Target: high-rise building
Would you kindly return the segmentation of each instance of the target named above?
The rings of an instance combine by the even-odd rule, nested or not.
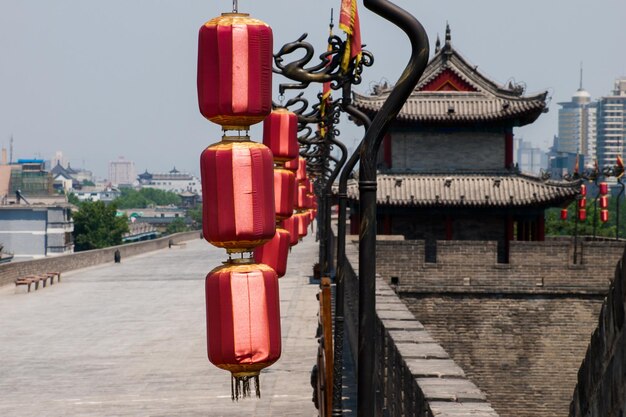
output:
[[[117,161],[111,161],[109,164],[109,181],[113,186],[128,185],[133,184],[136,178],[134,162],[125,159],[124,157],[120,156]]]
[[[521,138],[515,139],[516,157],[516,162],[520,171],[523,173],[539,174],[541,170],[547,168],[547,155],[544,151],[537,147],[534,147],[531,142],[525,141]]]
[[[593,165],[596,155],[596,112],[597,103],[591,101],[591,96],[582,86],[582,68],[580,87],[572,97],[571,101],[558,103],[561,107],[558,117],[558,149],[554,150],[559,153],[574,154],[583,154],[588,164]]]
[[[616,80],[614,89],[612,95],[601,97],[598,101],[597,128],[597,156],[600,167],[606,167],[615,165],[618,154],[623,158],[626,156],[625,142],[626,136],[626,76]]]

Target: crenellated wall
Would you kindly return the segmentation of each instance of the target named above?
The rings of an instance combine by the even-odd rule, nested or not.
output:
[[[0,265],[0,286],[11,284],[19,277],[30,275],[34,275],[52,271],[64,272],[114,261],[114,254],[116,250],[120,251],[121,259],[140,254],[165,248],[169,246],[170,241],[175,244],[185,241],[195,239],[200,237],[200,232],[194,231],[175,234],[157,239],[93,250],[21,262],[12,262]]]

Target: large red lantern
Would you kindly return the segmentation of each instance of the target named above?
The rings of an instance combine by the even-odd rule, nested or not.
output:
[[[286,274],[287,262],[291,239],[290,232],[283,228],[277,227],[275,235],[273,239],[263,245],[256,248],[254,252],[254,258],[257,263],[265,264],[274,269],[280,279],[282,277]]]
[[[207,343],[209,360],[216,366],[232,373],[233,381],[233,399],[249,396],[251,380],[255,382],[257,396],[260,395],[258,381],[259,372],[279,359],[281,352],[280,312],[279,303],[279,289],[277,275],[268,265],[254,264],[252,259],[239,259],[211,271],[206,278],[205,285],[207,321]]]
[[[295,189],[296,179],[294,173],[288,170],[281,168],[274,168],[274,185],[275,201],[276,217],[278,220],[282,220],[292,216],[295,203]]]
[[[246,14],[234,13],[225,13],[220,16],[210,20],[200,28],[199,35],[197,84],[200,112],[209,120],[220,125],[226,130],[248,130],[250,125],[263,121],[271,111],[273,37],[271,28],[265,23]]]
[[[274,156],[274,160],[279,163],[284,163],[298,157],[299,147],[297,139],[298,120],[296,114],[284,108],[278,108],[271,113],[264,121],[263,126],[263,143],[270,148]]]
[[[264,145],[247,140],[243,141],[224,140],[205,149],[201,156],[201,168],[203,199],[203,228],[204,238],[213,245],[224,248],[231,252],[242,252],[249,251],[273,238],[275,231],[274,175],[271,151]]]

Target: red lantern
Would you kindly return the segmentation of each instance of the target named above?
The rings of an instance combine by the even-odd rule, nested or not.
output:
[[[274,188],[275,200],[276,218],[280,220],[286,219],[293,214],[295,202],[295,194],[294,196],[296,179],[294,173],[288,170],[281,168],[274,168]]]
[[[579,221],[585,221],[587,217],[587,214],[586,209],[582,208],[578,210],[578,217]]]
[[[254,258],[257,263],[266,264],[276,271],[279,278],[283,277],[286,274],[287,262],[291,239],[290,232],[282,228],[277,227],[275,235],[273,239],[263,245],[256,248],[254,252]]]
[[[599,188],[600,192],[601,195],[605,195],[608,194],[608,184],[605,182],[603,182],[599,184]]]
[[[587,192],[587,188],[585,184],[581,184],[580,193],[580,195],[584,197],[585,195],[586,197]]]
[[[605,223],[608,222],[609,218],[609,214],[608,210],[604,209],[600,210],[600,218],[601,222]]]
[[[567,220],[568,216],[568,211],[565,207],[565,209],[561,209],[560,214],[560,219],[563,220]]]
[[[306,178],[306,161],[303,157],[299,157],[298,160],[298,169],[296,174],[296,178],[298,182],[299,183],[303,182]]]
[[[306,237],[309,224],[309,218],[308,213],[304,212],[302,213],[298,213],[295,215],[298,219],[298,237],[301,238]]]
[[[243,383],[243,396],[249,396],[249,380],[253,379],[257,386],[257,396],[259,395],[258,376],[261,370],[278,360],[281,354],[281,341],[278,279],[275,272],[268,265],[250,263],[252,259],[241,259],[215,269],[208,274],[205,283],[207,322],[207,343],[209,360],[216,366],[232,373],[234,385],[233,399],[239,398],[241,384]]]
[[[303,185],[299,185],[297,189],[297,200],[295,205],[297,209],[302,210],[308,208],[310,198],[308,197],[307,188]]]
[[[274,111],[264,120],[263,129],[263,143],[270,148],[274,156],[274,160],[281,163],[286,162],[298,157],[299,147],[297,136],[298,120],[296,114],[284,108],[279,108]]]
[[[584,197],[580,199],[578,199],[578,208],[583,209],[586,207],[586,198]]]
[[[261,144],[249,141],[224,141],[207,147],[201,156],[201,168],[203,199],[203,228],[204,238],[213,245],[224,248],[231,252],[249,251],[274,237],[275,232],[274,181],[273,164],[271,152],[268,148]]]
[[[200,28],[199,35],[197,84],[200,111],[207,119],[222,126],[226,130],[248,130],[250,125],[261,122],[271,111],[273,37],[271,28],[265,23],[246,14],[226,13],[207,22]]]
[[[603,209],[607,209],[608,207],[608,196],[604,195],[603,195],[599,197],[600,208]]]
[[[284,168],[289,170],[295,173],[298,171],[299,165],[299,160],[300,159],[296,158],[285,162],[284,167]]]
[[[298,228],[299,220],[298,216],[294,214],[292,217],[286,219],[282,221],[283,228],[289,232],[290,236],[290,246],[295,246],[298,242],[299,235],[298,232]]]

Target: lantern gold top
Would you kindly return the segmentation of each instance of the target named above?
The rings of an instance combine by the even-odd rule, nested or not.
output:
[[[269,27],[268,24],[258,19],[250,17],[250,15],[246,13],[222,13],[222,15],[214,18],[205,23],[205,26],[209,27],[214,26],[232,26],[237,25],[260,26],[264,26]]]

